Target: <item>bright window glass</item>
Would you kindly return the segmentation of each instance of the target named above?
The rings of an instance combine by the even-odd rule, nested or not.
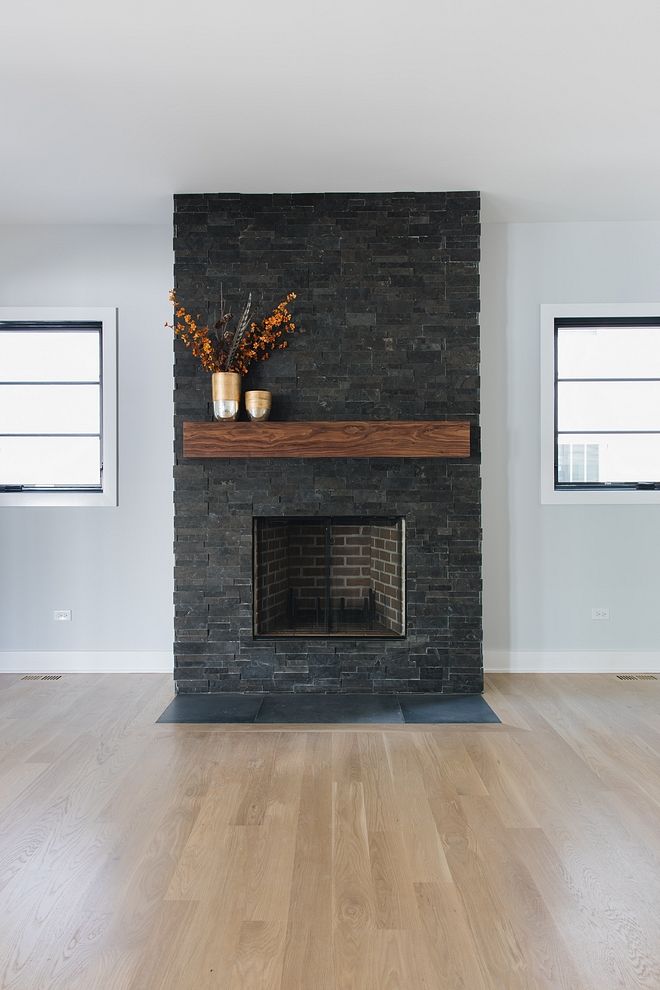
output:
[[[69,331],[27,329],[0,329],[0,379],[5,382],[100,382],[100,352],[99,329]]]
[[[26,485],[42,487],[61,486],[90,486],[99,487],[101,482],[100,471],[100,437],[40,437],[26,436],[16,437],[0,436],[0,485]]]
[[[82,385],[0,384],[0,434],[44,434],[48,435],[67,434],[100,434],[100,385]]]
[[[589,444],[585,444],[583,435],[563,434],[559,446],[559,482],[596,482],[612,485],[629,483],[631,478],[654,480],[660,478],[660,434],[610,434],[589,435]],[[592,448],[588,459],[582,452],[586,449]]]
[[[558,378],[631,378],[660,377],[660,327],[646,326],[638,327],[628,326],[558,328],[557,333]]]
[[[559,319],[555,322],[555,488],[660,486],[660,319],[643,317],[638,319],[580,320]]]
[[[58,489],[78,491],[102,490],[102,437],[101,324],[38,324],[0,323],[0,486],[15,489]]]
[[[660,381],[639,381],[558,382],[557,404],[558,412],[558,429],[562,432],[596,431],[600,432],[621,431],[660,431]]]

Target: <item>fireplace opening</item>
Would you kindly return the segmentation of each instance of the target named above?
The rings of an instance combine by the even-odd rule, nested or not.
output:
[[[326,636],[400,638],[405,635],[405,524],[403,518],[381,517],[261,517],[254,519],[254,566],[253,570],[254,632],[255,637]]]

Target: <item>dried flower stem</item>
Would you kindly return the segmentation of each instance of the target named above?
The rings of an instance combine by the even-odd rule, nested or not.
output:
[[[207,325],[200,325],[200,317],[193,318],[178,302],[173,289],[169,297],[175,308],[174,322],[166,324],[200,362],[204,370],[211,372],[234,371],[246,374],[252,362],[269,359],[272,350],[288,348],[288,341],[281,339],[284,334],[293,333],[298,329],[288,308],[289,304],[296,299],[296,294],[292,292],[278,304],[269,316],[258,322],[250,322],[252,295],[251,292],[234,332],[230,332],[231,313],[224,313],[224,297],[221,290],[221,316],[215,326],[215,341],[211,339],[211,331]]]

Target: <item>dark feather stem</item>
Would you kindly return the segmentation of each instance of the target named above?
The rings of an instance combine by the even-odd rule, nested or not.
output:
[[[227,359],[226,370],[230,371],[237,351],[248,327],[251,308],[252,293],[249,293],[247,301],[237,325]]]

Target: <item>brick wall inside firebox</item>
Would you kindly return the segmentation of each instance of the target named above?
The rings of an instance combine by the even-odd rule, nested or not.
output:
[[[334,613],[352,615],[365,612],[373,594],[376,626],[400,634],[404,625],[403,590],[403,540],[396,524],[334,521],[329,524],[330,539],[326,551],[326,523],[321,523],[261,519],[255,528],[255,586],[254,609],[255,629],[259,635],[277,634],[291,622],[289,614],[293,608],[300,620],[309,622],[324,613],[327,583],[329,579],[331,608]],[[367,625],[364,633],[371,634],[374,630]]]

